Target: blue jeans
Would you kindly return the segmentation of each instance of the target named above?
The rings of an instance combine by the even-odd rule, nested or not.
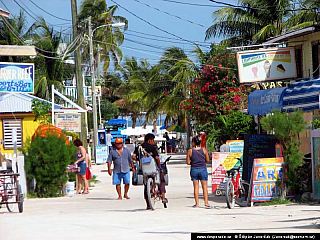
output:
[[[208,173],[206,168],[194,168],[196,169],[191,169],[190,172],[191,180],[194,181],[200,180],[201,181],[208,181]]]
[[[124,173],[125,172],[117,173],[113,172],[113,185],[120,185],[121,183],[121,179],[123,179],[123,183],[126,184],[130,184],[130,172]]]

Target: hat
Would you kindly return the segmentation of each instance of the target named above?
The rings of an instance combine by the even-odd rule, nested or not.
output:
[[[123,143],[123,139],[121,138],[116,138],[115,143]]]

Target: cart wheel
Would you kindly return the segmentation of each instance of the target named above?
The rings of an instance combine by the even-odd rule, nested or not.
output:
[[[9,212],[13,212],[15,208],[16,196],[16,192],[14,187],[12,183],[6,183],[5,188],[5,198],[7,203],[6,205]]]
[[[22,192],[21,186],[19,183],[18,187],[19,199],[18,207],[19,211],[19,213],[22,213],[23,211],[23,204],[24,198]]]

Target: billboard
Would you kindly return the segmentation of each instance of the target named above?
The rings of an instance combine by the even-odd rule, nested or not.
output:
[[[34,64],[32,63],[10,63],[0,62],[0,92],[13,93],[34,93]]]
[[[269,49],[246,51],[242,51],[237,53],[237,59],[239,74],[240,83],[247,83],[263,81],[275,80],[289,78],[293,78],[297,76],[296,72],[295,55],[294,48],[273,48]]]

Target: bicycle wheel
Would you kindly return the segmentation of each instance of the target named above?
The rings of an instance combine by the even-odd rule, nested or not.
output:
[[[228,208],[230,209],[234,208],[235,204],[235,200],[234,187],[233,183],[231,179],[229,179],[226,184],[226,200]]]
[[[22,191],[20,183],[18,186],[19,201],[18,205],[19,213],[22,213],[23,211],[23,200],[24,202]]]
[[[149,204],[152,210],[155,210],[155,187],[154,182],[152,178],[148,178],[147,185],[147,195]]]
[[[5,198],[7,203],[6,206],[9,212],[13,212],[15,208],[16,198],[16,191],[13,184],[11,183],[6,183],[5,186]]]

